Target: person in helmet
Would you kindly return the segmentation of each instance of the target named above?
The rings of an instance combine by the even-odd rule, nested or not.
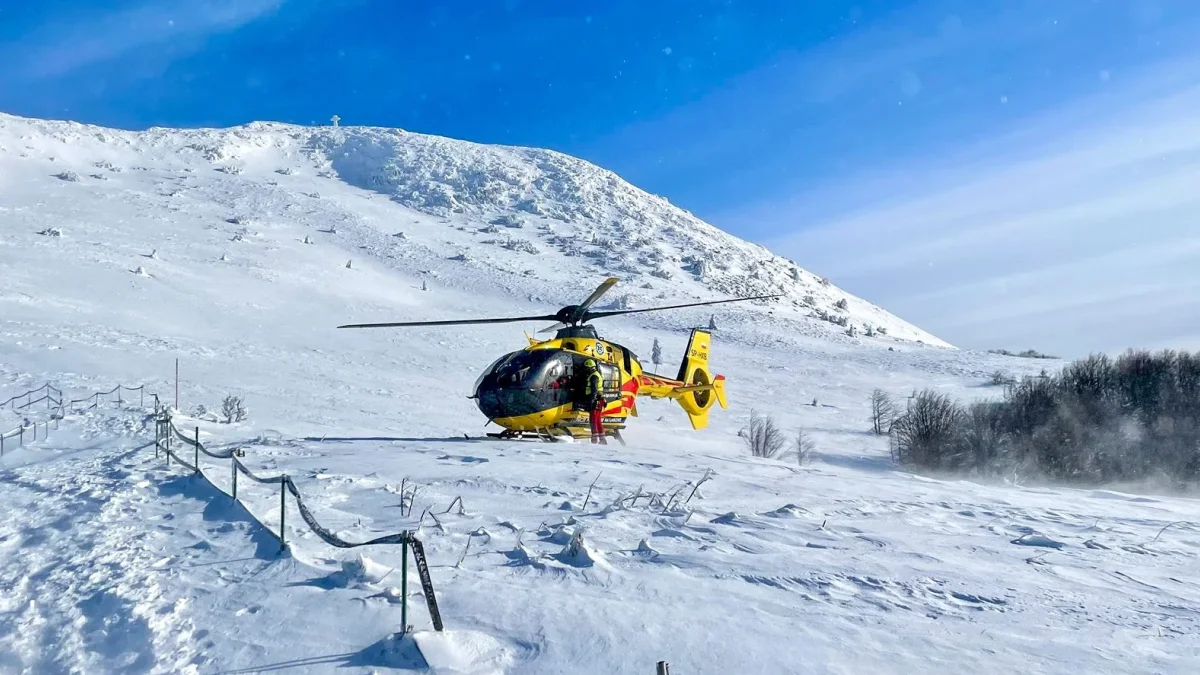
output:
[[[585,377],[584,398],[589,414],[593,443],[607,444],[602,423],[603,411],[606,406],[603,389],[603,379],[597,363],[595,359],[589,358],[584,361]]]

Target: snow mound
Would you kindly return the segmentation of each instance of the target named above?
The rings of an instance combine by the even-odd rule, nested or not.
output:
[[[327,581],[331,587],[346,588],[362,588],[379,583],[392,572],[393,568],[377,563],[360,553],[355,559],[342,562],[341,569],[329,575]]]
[[[519,544],[512,550],[505,552],[505,556],[509,559],[511,566],[527,566],[541,569],[546,566],[538,560],[539,556],[523,544]]]
[[[482,632],[449,630],[442,632],[419,631],[411,634],[431,672],[436,675],[504,675],[516,664],[518,654],[513,648]]]
[[[730,525],[735,525],[740,522],[741,518],[735,511],[731,511],[714,518],[710,522],[712,523]]]
[[[650,545],[647,539],[641,539],[634,553],[638,555],[649,557],[657,556],[660,553]]]
[[[810,511],[792,503],[789,503],[779,508],[769,512],[766,515],[779,518],[799,518],[810,513]]]
[[[1013,544],[1025,546],[1059,549],[1066,547],[1064,543],[1050,538],[1044,535],[1036,533],[1024,534],[1020,537],[1011,541]]]
[[[576,531],[564,549],[555,557],[561,562],[574,567],[610,567],[602,553],[588,544],[583,535],[582,531]]]

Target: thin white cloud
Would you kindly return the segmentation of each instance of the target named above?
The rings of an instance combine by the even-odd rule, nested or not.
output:
[[[92,14],[61,22],[50,23],[24,37],[21,41],[2,46],[0,53],[9,76],[29,81],[58,77],[85,66],[114,59],[137,49],[157,45],[169,45],[177,56],[180,48],[199,47],[205,38],[238,29],[280,8],[286,0],[196,0],[166,3],[154,0],[147,1],[106,14]]]
[[[1115,92],[1075,104],[1023,125],[1021,131],[936,161],[882,172],[791,200],[769,202],[730,217],[745,221],[792,222],[817,199],[846,202],[850,194],[865,205],[770,241],[771,247],[951,342],[966,347],[1036,348],[1071,355],[1129,347],[1200,346],[1200,115],[1199,61],[1183,60],[1169,64]]]

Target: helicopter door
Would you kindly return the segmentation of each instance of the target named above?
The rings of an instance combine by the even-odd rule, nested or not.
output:
[[[599,367],[603,381],[603,389],[606,400],[610,402],[619,398],[620,387],[621,383],[620,378],[620,370],[613,364],[606,362],[599,362]]]
[[[620,370],[614,365],[608,362],[597,360],[597,364],[602,380],[602,392],[606,401],[610,402],[619,398],[619,392],[621,383],[620,376]],[[583,359],[578,359],[576,371],[581,376],[579,386],[580,396],[582,399],[588,370],[582,363]]]

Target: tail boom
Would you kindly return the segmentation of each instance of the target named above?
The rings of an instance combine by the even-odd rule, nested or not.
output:
[[[654,399],[669,398],[678,402],[688,416],[693,428],[697,430],[707,427],[709,410],[715,401],[723,408],[727,407],[724,375],[713,376],[708,369],[708,359],[712,336],[705,330],[693,329],[677,378],[669,379],[661,376],[644,373],[640,377],[638,394],[649,396]]]

